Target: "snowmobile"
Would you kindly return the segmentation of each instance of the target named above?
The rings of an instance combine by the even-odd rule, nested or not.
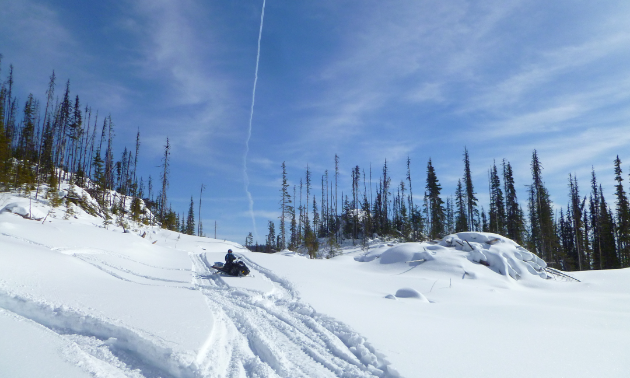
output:
[[[219,272],[224,273],[231,276],[239,276],[237,277],[247,276],[250,272],[249,268],[245,264],[243,261],[238,258],[231,264],[231,267],[227,267],[223,262],[215,262],[212,268],[216,269]]]

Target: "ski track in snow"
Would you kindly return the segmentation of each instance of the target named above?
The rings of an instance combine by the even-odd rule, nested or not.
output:
[[[199,357],[202,370],[211,377],[397,377],[397,373],[388,366],[388,362],[363,338],[347,326],[329,317],[315,312],[310,306],[300,302],[297,292],[291,283],[243,256],[238,256],[246,262],[254,274],[272,282],[274,289],[266,294],[229,286],[220,274],[213,274],[205,254],[190,253],[195,276],[194,281],[208,300],[217,324]],[[251,278],[245,277],[234,280]]]

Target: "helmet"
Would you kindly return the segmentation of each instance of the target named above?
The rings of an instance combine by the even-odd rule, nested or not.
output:
[[[228,249],[228,253],[232,253],[232,250],[230,249]]]

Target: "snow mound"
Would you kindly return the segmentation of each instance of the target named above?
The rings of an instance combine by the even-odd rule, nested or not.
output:
[[[545,269],[547,265],[545,262],[533,253],[522,247],[515,242],[498,234],[475,232],[462,232],[445,237],[440,243],[440,245],[453,248],[460,251],[468,252],[467,259],[472,262],[481,264],[486,266],[497,273],[518,280],[527,276],[532,277],[537,276],[544,279],[550,278]]]
[[[416,290],[412,288],[402,288],[398,290],[397,291],[395,295],[395,296],[399,298],[412,298],[419,299],[424,302],[428,302],[427,298],[422,294]]]
[[[415,243],[406,243],[391,248],[380,255],[380,264],[388,264],[404,262],[412,262],[422,260],[428,261],[434,259],[421,244]]]
[[[15,202],[14,202],[7,205],[0,210],[0,213],[8,212],[11,213],[22,216],[22,217],[32,219],[41,219],[47,215],[38,208],[34,208],[30,211],[23,206]]]
[[[405,265],[407,269],[422,266],[415,274],[429,271],[463,275],[464,278],[477,279],[488,276],[482,272],[487,268],[496,273],[515,280],[530,279],[548,279],[552,277],[548,271],[546,262],[533,253],[527,250],[512,240],[498,234],[481,232],[463,232],[449,235],[437,242],[405,243],[393,245],[379,245],[354,259],[359,262],[371,262],[379,258],[379,264],[394,267],[398,265]]]

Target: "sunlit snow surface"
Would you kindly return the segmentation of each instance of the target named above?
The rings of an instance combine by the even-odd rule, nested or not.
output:
[[[237,242],[187,236],[150,227],[132,229],[127,233],[79,210],[65,221],[63,206],[50,214],[46,203],[6,194],[0,197],[0,253],[0,377],[364,377],[375,376],[432,377],[627,377],[630,370],[630,270],[567,273],[581,282],[546,271],[544,261],[505,238],[488,233],[459,233],[435,242],[396,244],[375,240],[366,251],[346,240],[341,257],[314,261],[289,251],[268,255],[245,251]],[[208,266],[222,258],[229,247],[251,267],[252,275],[245,278],[216,276]],[[24,219],[30,214],[39,221]]]

